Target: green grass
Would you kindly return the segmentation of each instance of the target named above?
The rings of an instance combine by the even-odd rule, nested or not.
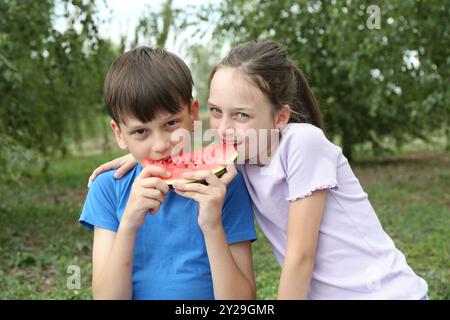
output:
[[[0,185],[0,299],[91,299],[91,255],[92,233],[78,225],[77,221],[86,192],[86,180],[92,170],[99,164],[119,154],[99,155],[55,160],[52,164],[51,176],[46,179],[36,173],[36,168],[31,167],[29,175],[22,179],[22,186],[13,185],[5,186]],[[394,240],[397,246],[405,255],[410,266],[429,283],[431,299],[449,299],[449,235],[450,201],[450,154],[435,154],[429,157],[415,156],[411,159],[357,163],[353,167],[372,203],[386,231]],[[280,269],[265,238],[258,229],[259,240],[254,243],[254,259],[259,299],[275,299]],[[77,290],[67,289],[66,283],[69,276],[67,269],[71,264],[81,267],[81,288]]]

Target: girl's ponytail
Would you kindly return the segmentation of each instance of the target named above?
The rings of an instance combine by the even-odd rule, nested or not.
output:
[[[325,130],[322,115],[320,110],[319,105],[314,94],[307,81],[302,71],[292,62],[292,70],[294,74],[294,79],[293,79],[296,83],[296,92],[295,97],[292,102],[291,108],[291,117],[290,122],[303,122],[310,123],[324,130]]]

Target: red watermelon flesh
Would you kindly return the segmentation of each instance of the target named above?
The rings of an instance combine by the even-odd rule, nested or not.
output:
[[[226,164],[234,162],[237,158],[238,154],[234,145],[230,144],[215,144],[213,143],[197,151],[193,151],[173,157],[168,157],[163,159],[157,160],[146,159],[142,162],[142,166],[153,165],[159,166],[164,168],[171,174],[169,178],[160,178],[170,185],[176,182],[181,183],[190,183],[198,181],[183,178],[182,173],[197,170],[210,170],[219,177],[226,172]]]

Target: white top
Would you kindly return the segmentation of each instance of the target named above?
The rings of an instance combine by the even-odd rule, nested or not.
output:
[[[357,178],[356,178],[340,148],[329,141],[320,129],[311,124],[289,124],[282,132],[279,146],[268,165],[261,167],[248,164],[238,166],[244,177],[253,202],[254,214],[261,229],[269,241],[279,264],[283,265],[286,247],[288,212],[289,202],[311,195],[314,190],[328,189],[325,208],[319,231],[315,265],[308,295],[308,299],[421,299],[426,295],[428,288],[427,283],[413,272],[406,262],[405,257],[395,246],[392,240],[385,232]]]

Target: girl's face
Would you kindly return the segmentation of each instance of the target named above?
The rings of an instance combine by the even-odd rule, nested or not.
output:
[[[210,112],[210,127],[217,130],[223,141],[229,143],[237,143],[240,156],[245,158],[245,160],[259,158],[260,155],[271,148],[271,141],[270,137],[272,133],[270,129],[282,130],[289,120],[289,107],[285,106],[279,111],[274,113],[272,106],[269,100],[266,96],[250,79],[250,78],[236,68],[226,67],[222,67],[216,71],[211,81],[208,105]]]
[[[123,149],[127,149],[133,156],[140,164],[145,159],[158,160],[166,158],[171,156],[172,149],[180,142],[180,139],[174,139],[172,134],[178,129],[184,129],[190,132],[193,130],[193,124],[194,120],[198,120],[198,101],[194,101],[190,108],[187,104],[180,112],[173,114],[161,114],[152,121],[144,123],[137,119],[129,117],[125,119],[125,123],[118,124],[114,121],[111,121],[111,125],[116,137],[117,143]]]

